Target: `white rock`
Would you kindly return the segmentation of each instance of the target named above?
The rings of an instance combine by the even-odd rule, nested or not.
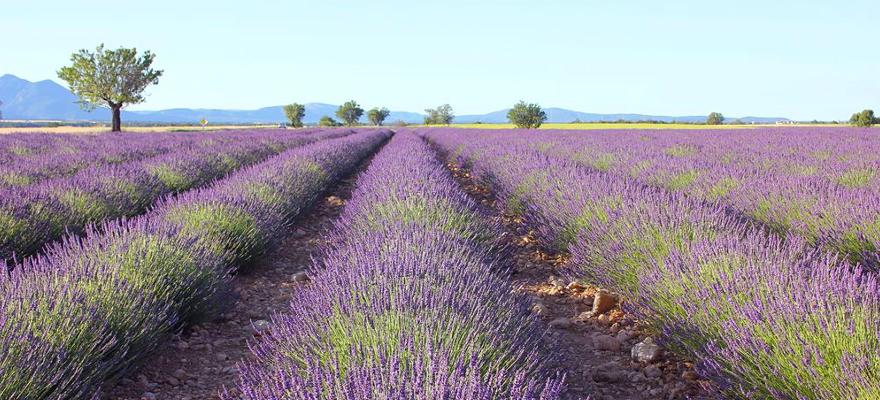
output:
[[[269,329],[269,322],[265,320],[256,320],[252,322],[252,327],[255,333],[261,333]]]
[[[311,280],[309,276],[306,272],[298,272],[294,274],[293,273],[292,278],[294,282],[303,283],[309,282]]]
[[[633,360],[644,363],[656,361],[660,354],[660,347],[654,343],[652,338],[648,337],[641,342],[633,346],[631,353]]]

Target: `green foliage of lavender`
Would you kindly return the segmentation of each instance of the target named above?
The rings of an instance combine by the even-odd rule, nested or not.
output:
[[[561,383],[545,366],[547,352],[540,339],[541,332],[523,300],[511,294],[506,278],[495,274],[493,232],[496,228],[480,217],[473,202],[459,188],[425,143],[410,132],[399,132],[374,159],[360,179],[315,270],[312,284],[295,292],[290,312],[273,318],[269,339],[253,348],[257,359],[241,366],[240,395],[225,394],[224,398],[283,399],[485,399],[490,398],[535,399],[558,399]]]
[[[795,148],[770,154],[762,145],[777,150],[791,139],[773,132],[760,132],[771,140],[749,132],[708,141],[704,135],[636,136],[612,146],[603,135],[584,135],[577,140],[556,141],[554,132],[542,137],[504,132],[459,133],[453,130],[434,130],[425,135],[444,149],[459,152],[458,161],[470,164],[474,174],[492,184],[502,199],[515,195],[524,218],[547,240],[563,239],[572,255],[573,273],[616,289],[626,296],[626,307],[638,318],[650,324],[670,348],[701,361],[697,368],[730,398],[823,399],[869,399],[879,394],[880,290],[874,271],[865,271],[877,257],[877,202],[858,188],[848,189],[837,180],[841,171],[858,171],[861,160],[840,153],[838,146],[860,155],[864,146],[876,146],[873,138],[855,130],[833,132],[838,143],[825,152],[832,165],[818,165],[809,178],[786,178],[787,161],[801,162],[816,148]],[[593,168],[583,154],[617,153],[612,168]],[[698,169],[704,171],[687,185],[663,185],[663,178]],[[829,131],[800,131],[813,146],[830,137]],[[549,185],[524,184],[537,170],[546,176]],[[854,215],[843,215],[833,208],[816,214],[817,207],[843,207],[850,202]],[[718,166],[700,157],[711,153],[726,155]],[[838,257],[837,249],[845,257],[866,262],[855,266]],[[688,152],[674,146],[669,141],[687,142]],[[857,185],[876,185],[856,176]],[[730,145],[737,146],[740,153],[730,154]]]
[[[36,184],[21,188],[0,189],[0,214],[16,217],[7,230],[15,229],[18,234],[0,234],[0,259],[6,261],[15,256],[19,258],[36,253],[42,245],[57,239],[67,232],[82,233],[88,225],[117,218],[134,216],[145,212],[149,206],[164,196],[203,186],[240,168],[254,164],[286,149],[329,137],[339,136],[345,132],[291,133],[274,131],[264,132],[236,132],[216,133],[208,140],[202,140],[195,144],[191,138],[167,149],[160,155],[124,163],[83,168],[71,176],[48,179]]]
[[[27,259],[0,278],[0,291],[4,299],[0,310],[0,399],[58,398],[63,399],[97,398],[100,385],[125,373],[180,326],[207,311],[222,294],[231,272],[276,242],[291,219],[318,196],[334,180],[353,168],[388,136],[387,132],[373,131],[320,142],[289,150],[260,164],[245,168],[207,188],[162,201],[152,213],[129,220],[108,222],[99,227],[87,229],[85,237],[69,236],[40,256]],[[272,187],[283,201],[272,205],[251,201],[241,187]]]

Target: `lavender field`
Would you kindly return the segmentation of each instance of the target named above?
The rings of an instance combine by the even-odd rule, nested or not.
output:
[[[484,132],[466,135],[456,130],[430,130],[424,136],[448,152],[451,161],[470,166],[476,175],[495,189],[508,211],[522,216],[550,245],[570,254],[570,276],[617,291],[624,299],[624,309],[655,332],[671,349],[696,361],[699,374],[713,381],[722,396],[736,398],[817,399],[865,399],[880,396],[880,321],[877,272],[880,243],[880,212],[877,175],[880,138],[868,129],[776,129],[730,131],[681,132],[665,131],[597,132]]]
[[[377,127],[345,128],[263,129],[190,133],[20,134],[0,135],[0,258],[5,266],[0,283],[0,399],[543,399],[880,399],[880,187],[880,135],[870,129],[804,127],[706,130],[545,130]],[[299,272],[271,275],[280,265]]]

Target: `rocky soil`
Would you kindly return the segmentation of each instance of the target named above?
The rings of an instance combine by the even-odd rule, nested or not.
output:
[[[500,221],[506,232],[507,244],[512,253],[512,279],[516,290],[528,296],[532,302],[531,310],[547,323],[548,331],[547,337],[559,350],[557,367],[566,372],[567,399],[582,399],[588,396],[593,400],[716,399],[708,383],[697,376],[691,362],[678,358],[653,342],[653,338],[638,323],[621,311],[618,296],[606,290],[586,284],[560,279],[567,261],[566,256],[549,251],[522,218],[502,213],[490,188],[472,179],[469,171],[452,164],[446,165],[464,189],[485,207],[487,213]]]

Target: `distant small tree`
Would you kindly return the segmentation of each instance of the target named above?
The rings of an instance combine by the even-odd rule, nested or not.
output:
[[[448,104],[444,104],[434,109],[425,109],[426,114],[425,121],[425,125],[436,125],[434,124],[450,125],[455,118],[452,107]]]
[[[322,127],[337,127],[342,125],[342,124],[338,122],[331,117],[325,115],[320,118],[318,125]]]
[[[373,108],[367,112],[367,116],[371,124],[378,126],[382,126],[385,119],[390,115],[390,111],[386,108]]]
[[[364,110],[360,107],[358,103],[352,100],[345,103],[338,108],[335,114],[344,123],[349,126],[353,126],[357,124],[359,119],[363,116]]]
[[[203,129],[207,126],[208,122],[207,119],[203,118],[199,121],[200,124]]]
[[[723,124],[724,120],[724,116],[720,113],[716,112],[713,112],[708,115],[706,122],[706,124],[711,125],[719,125]]]
[[[525,103],[524,101],[520,101],[509,110],[507,116],[508,120],[519,128],[530,129],[537,129],[547,118],[546,114],[537,103]]]
[[[305,115],[305,109],[304,105],[296,103],[292,103],[283,107],[284,114],[289,121],[290,125],[295,128],[299,128],[303,126],[302,120]]]
[[[71,91],[80,98],[80,104],[83,109],[90,111],[98,107],[108,107],[112,114],[112,131],[121,131],[121,110],[125,105],[141,103],[145,100],[143,93],[147,86],[157,83],[164,71],[150,68],[156,56],[148,50],[138,57],[137,48],[120,48],[116,50],[105,50],[102,43],[93,52],[83,49],[71,56],[72,65],[61,68],[58,72],[58,77],[68,82]]]
[[[869,127],[873,125],[879,121],[875,116],[874,111],[870,109],[866,109],[862,111],[854,114],[853,114],[849,121],[853,126],[862,127]]]

